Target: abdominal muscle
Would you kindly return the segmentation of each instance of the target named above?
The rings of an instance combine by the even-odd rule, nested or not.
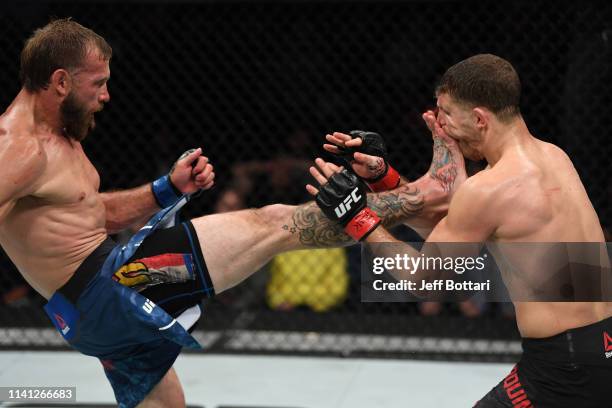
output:
[[[515,302],[515,306],[517,319],[517,324],[522,337],[527,338],[541,338],[550,337],[570,329],[586,326],[597,322],[607,318],[612,314],[612,303],[608,302]]]
[[[77,202],[57,204],[32,196],[20,199],[0,227],[0,244],[30,285],[47,299],[59,288],[67,282],[86,257],[92,253],[107,237],[105,226],[105,208],[98,192],[91,191]]]

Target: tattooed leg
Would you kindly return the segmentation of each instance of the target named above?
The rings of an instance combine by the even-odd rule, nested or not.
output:
[[[453,188],[458,178],[465,174],[463,158],[457,146],[452,141],[434,137],[434,155],[429,173],[412,183],[404,183],[394,190],[386,192],[368,195],[368,206],[378,214],[384,226],[388,228],[403,223],[409,224],[417,228],[432,228],[446,213],[450,199],[449,193]],[[345,234],[340,226],[326,218],[314,203],[308,203],[295,208],[290,221],[283,224],[281,228],[292,236],[289,240],[297,245],[307,247],[319,247],[340,246],[349,244],[353,241]]]
[[[235,285],[265,265],[274,255],[289,250],[319,247],[347,246],[354,243],[337,224],[326,218],[313,202],[297,206],[290,206],[277,204],[255,209],[211,215],[198,218],[192,220],[204,258],[217,293]],[[401,222],[407,218],[417,216],[423,209],[425,201],[421,192],[407,184],[393,191],[368,196],[371,205],[381,216],[385,225],[390,226]]]
[[[314,201],[306,204],[296,207],[289,223],[282,225],[282,229],[292,234],[299,243],[305,247],[317,247],[340,246],[346,245],[354,242],[343,230],[338,224],[329,220],[320,210]]]
[[[197,218],[192,221],[197,233],[197,237],[217,293],[238,283],[260,268],[275,255],[288,250],[318,247],[346,246],[353,243],[340,226],[326,218],[313,202],[297,206],[290,206],[277,204],[255,209],[213,215]],[[433,177],[430,173],[414,182],[405,184],[391,191],[368,195],[369,206],[380,216],[385,227],[390,227],[402,223],[427,226],[435,224],[446,211],[448,203],[448,190],[454,184],[454,173],[450,170],[445,177]],[[455,162],[444,155],[445,144],[435,147],[434,163],[438,163],[436,175],[452,167]]]

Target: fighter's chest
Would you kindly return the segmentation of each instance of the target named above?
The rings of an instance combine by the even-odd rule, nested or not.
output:
[[[74,147],[68,146],[62,146],[47,150],[47,164],[41,187],[37,191],[35,196],[56,203],[72,203],[85,202],[97,196],[100,182],[98,173],[84,153],[80,145]]]

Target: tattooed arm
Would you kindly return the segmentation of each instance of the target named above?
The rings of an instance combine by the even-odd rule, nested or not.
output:
[[[408,185],[421,192],[425,200],[423,212],[417,217],[413,217],[402,222],[409,226],[419,233],[423,238],[427,238],[430,233],[440,220],[447,215],[451,199],[458,188],[467,178],[464,158],[456,141],[449,137],[438,124],[433,111],[428,111],[423,114],[423,118],[432,133],[433,143],[433,158],[428,172],[424,176]]]
[[[448,136],[440,126],[433,111],[428,111],[423,114],[423,118],[432,134],[433,142],[433,155],[431,164],[428,172],[423,178],[427,177],[448,195],[448,202],[452,195],[457,189],[467,178],[464,157],[456,141]]]

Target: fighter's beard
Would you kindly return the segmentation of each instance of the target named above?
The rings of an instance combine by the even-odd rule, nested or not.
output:
[[[66,136],[79,142],[85,139],[88,134],[95,126],[93,115],[93,113],[89,113],[80,106],[79,102],[74,97],[69,95],[62,103],[60,109],[61,117],[65,133]]]

